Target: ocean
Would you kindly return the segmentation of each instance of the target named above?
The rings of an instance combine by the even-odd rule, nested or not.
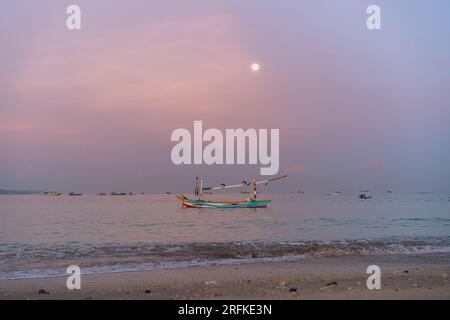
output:
[[[262,198],[271,198],[272,202],[267,209],[182,209],[174,195],[80,196],[0,195],[0,280],[66,276],[66,268],[70,265],[78,265],[84,274],[138,271],[226,264],[240,264],[265,261],[287,261],[319,256],[365,255],[388,254],[413,254],[443,252],[450,252],[450,202],[447,195],[425,194],[402,195],[398,194],[373,194],[373,199],[359,200],[356,194],[347,195],[297,194],[286,194],[258,195]],[[210,195],[211,199],[231,199],[242,198],[239,194]]]

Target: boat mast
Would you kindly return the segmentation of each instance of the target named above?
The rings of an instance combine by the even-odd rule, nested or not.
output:
[[[199,179],[200,178],[196,177],[195,192],[195,196],[198,196],[199,194]]]

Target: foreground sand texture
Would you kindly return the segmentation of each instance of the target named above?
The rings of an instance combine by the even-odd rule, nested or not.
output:
[[[291,262],[277,262],[178,269],[82,276],[82,290],[67,290],[66,285],[66,278],[53,278],[22,280],[8,280],[0,281],[0,299],[7,299],[450,299],[450,260],[448,254],[428,254],[422,255],[361,256],[357,257],[320,257]],[[382,290],[368,290],[366,286],[367,275],[366,268],[373,264],[379,265],[382,271]],[[48,293],[38,293],[42,288]]]

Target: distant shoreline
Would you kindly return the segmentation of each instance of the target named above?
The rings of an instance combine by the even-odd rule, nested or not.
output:
[[[283,192],[261,192],[260,195],[289,194],[298,194],[299,196],[318,195],[325,197],[346,197],[357,196],[362,193],[357,191],[352,191],[339,194],[319,192],[304,192],[300,193],[292,191],[287,191]],[[119,192],[121,193],[113,192],[81,192],[80,195],[109,195],[107,196],[116,195],[163,195],[174,196],[178,194],[192,195],[192,192]],[[435,196],[450,197],[449,193],[443,192],[402,192],[388,193],[380,191],[374,191],[369,193],[376,196],[391,196],[391,197],[408,195],[409,196],[415,195],[418,196]],[[47,193],[57,192],[55,191],[23,190],[18,190],[0,189],[0,195],[43,195]],[[224,196],[237,195],[242,196],[246,194],[241,192],[231,192],[224,191],[205,195],[205,197],[212,196]],[[69,195],[70,192],[60,191],[61,195]]]
[[[41,194],[45,191],[29,190],[14,190],[4,189],[0,189],[0,195],[36,195]]]

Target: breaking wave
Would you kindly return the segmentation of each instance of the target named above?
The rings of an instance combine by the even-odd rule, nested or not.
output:
[[[143,243],[127,244],[108,243],[100,244],[86,244],[75,242],[52,244],[0,244],[0,280],[31,278],[56,277],[66,276],[65,269],[72,264],[80,265],[83,274],[92,274],[139,271],[233,264],[242,264],[258,262],[292,261],[317,256],[341,256],[403,254],[450,253],[450,237],[439,238],[397,238],[366,240],[310,241],[263,241],[207,242],[156,244]]]

